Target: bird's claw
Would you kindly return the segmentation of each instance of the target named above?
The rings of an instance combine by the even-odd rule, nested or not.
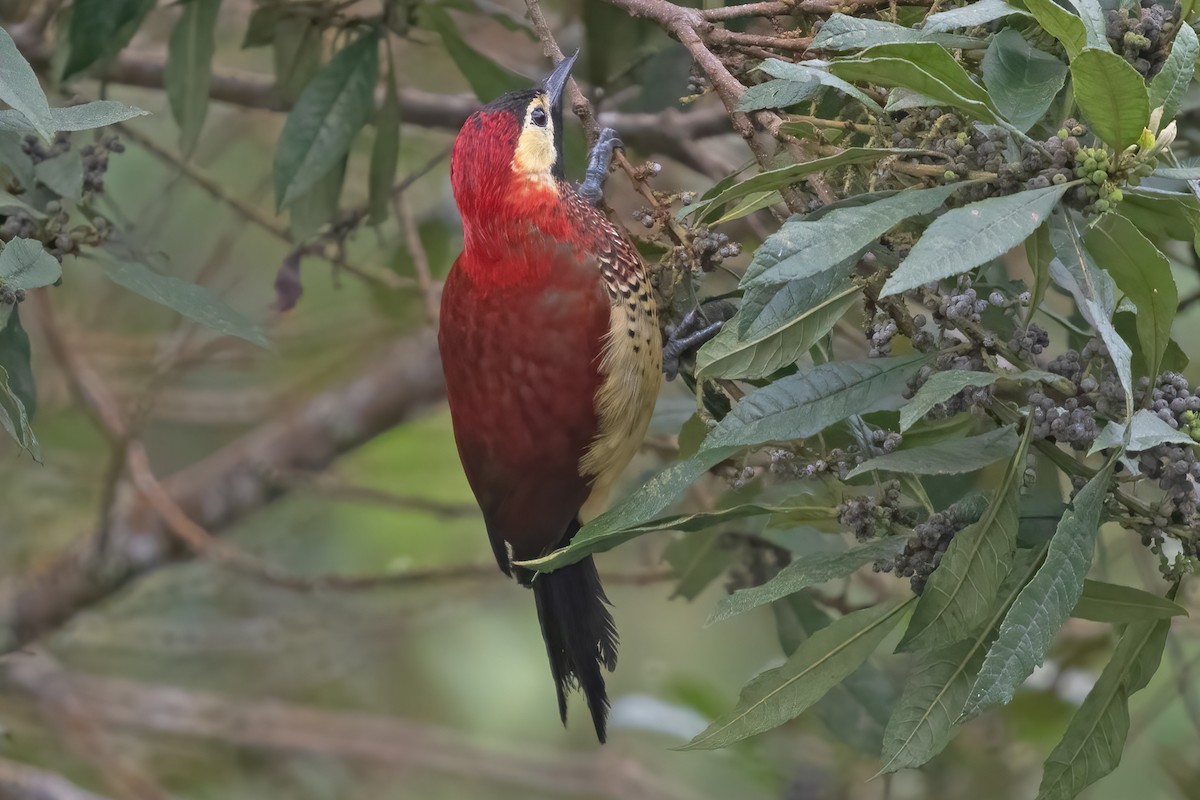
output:
[[[673,380],[679,373],[681,362],[718,334],[725,323],[737,310],[730,302],[718,301],[699,306],[687,313],[677,326],[668,329],[668,339],[663,349],[663,372],[668,381]]]
[[[602,128],[590,153],[584,181],[579,184],[578,191],[581,197],[591,205],[598,206],[603,198],[603,185],[610,167],[614,149],[625,147],[613,128]]]

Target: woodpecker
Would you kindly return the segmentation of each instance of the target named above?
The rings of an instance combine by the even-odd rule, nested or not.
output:
[[[568,543],[583,523],[602,511],[612,486],[642,443],[661,382],[662,348],[655,302],[645,266],[629,239],[597,208],[613,150],[621,143],[612,129],[601,130],[578,190],[564,178],[562,96],[575,56],[569,57],[532,89],[505,94],[471,115],[456,137],[451,160],[451,187],[463,221],[464,247],[444,284],[439,339],[456,444],[469,483],[480,506],[499,569],[533,591],[561,717],[566,724],[567,691],[578,687],[585,696],[599,741],[605,741],[608,700],[601,666],[612,672],[617,660],[617,631],[592,557],[551,573],[534,573],[511,562],[536,558]]]

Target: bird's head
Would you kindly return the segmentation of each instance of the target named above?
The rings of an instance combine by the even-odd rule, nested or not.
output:
[[[546,78],[530,89],[507,93],[475,112],[464,124],[455,141],[451,164],[451,178],[455,198],[464,219],[495,215],[501,202],[527,193],[557,195],[557,180],[563,177],[562,148],[562,105],[564,89],[577,53],[564,59]]]

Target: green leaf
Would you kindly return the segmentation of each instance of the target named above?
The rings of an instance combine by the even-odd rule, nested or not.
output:
[[[1085,576],[1090,568],[1103,511],[1103,502],[1112,477],[1113,465],[1112,460],[1078,492],[1072,502],[1072,507],[1060,520],[1043,564],[1031,581],[1022,590],[1001,625],[998,637],[989,650],[962,713],[963,718],[973,717],[988,705],[1009,703],[1017,689],[1044,660],[1055,635],[1069,617],[1082,593]]]
[[[1046,761],[1037,800],[1070,800],[1086,787],[1111,772],[1119,763],[1129,726],[1128,697],[1145,686],[1158,668],[1171,624],[1170,619],[1151,622],[1135,622],[1127,626],[1108,665],[1070,722],[1065,733]]]
[[[384,101],[375,117],[375,136],[369,168],[369,222],[373,225],[381,225],[389,217],[392,192],[399,156],[401,112],[399,106],[395,70],[389,55],[389,69]]]
[[[908,403],[900,411],[900,431],[905,432],[919,421],[937,405],[946,401],[967,387],[988,387],[999,380],[1030,382],[1045,382],[1052,385],[1061,385],[1062,377],[1042,370],[1031,369],[1018,373],[995,373],[964,370],[948,370],[931,375]],[[1068,387],[1061,387],[1066,392]]]
[[[289,208],[289,228],[293,238],[298,241],[307,241],[317,234],[320,229],[336,217],[346,174],[348,156],[346,156],[310,188],[294,200]]]
[[[1169,599],[1132,587],[1091,580],[1085,580],[1082,594],[1071,613],[1073,617],[1114,624],[1123,624],[1165,619],[1175,616],[1188,616],[1188,610]]]
[[[1026,17],[1032,16],[1027,12],[1002,0],[980,0],[967,5],[931,14],[924,21],[923,30],[927,32],[936,32],[980,26],[1008,16],[1018,15]]]
[[[959,108],[984,121],[997,122],[997,113],[986,90],[974,81],[962,66],[940,45],[928,42],[917,42],[905,44],[888,44],[875,46],[863,51],[858,58],[835,61],[829,67],[832,73],[847,80],[874,83],[882,86],[907,88],[935,99],[939,102]]]
[[[959,474],[976,471],[1012,454],[1017,447],[1018,439],[1013,426],[1006,426],[977,436],[951,439],[924,446],[914,447],[880,455],[863,462],[848,474],[848,478],[874,471],[921,475],[936,475]]]
[[[49,140],[54,132],[48,101],[32,68],[18,49],[10,34],[0,27],[0,99],[22,115],[44,139]]]
[[[1178,306],[1179,298],[1169,261],[1150,240],[1145,237],[1132,222],[1117,214],[1105,214],[1084,236],[1084,246],[1095,263],[1111,275],[1117,286],[1136,306],[1137,341],[1145,359],[1148,377],[1157,376],[1171,337],[1171,330]]]
[[[429,4],[421,6],[421,10],[428,27],[440,35],[447,52],[480,100],[486,103],[509,91],[528,87],[531,81],[498,64],[463,39],[458,27],[444,8]]]
[[[1041,559],[1041,551],[1025,550],[1018,553],[1012,572],[1005,581],[989,620],[971,636],[948,646],[917,655],[910,671],[910,676],[895,706],[886,728],[881,759],[884,763],[881,773],[919,767],[941,752],[948,743],[959,724],[960,712],[983,659],[987,644],[992,640],[998,623]]]
[[[895,690],[890,676],[879,669],[869,660],[833,688],[811,710],[832,734],[866,755],[873,756],[879,752],[890,709],[894,701]],[[803,592],[777,601],[772,606],[781,645],[785,656],[791,656],[804,641],[818,631],[828,627],[832,621],[827,613],[817,607],[813,600]]]
[[[274,5],[261,5],[255,7],[250,16],[241,46],[244,49],[272,44],[275,40],[275,30],[278,23],[288,15],[289,10],[286,6]]]
[[[954,536],[937,569],[931,574],[898,650],[930,649],[950,645],[967,636],[986,620],[1002,583],[1009,572],[1016,547],[1020,494],[1025,468],[1025,461],[1032,425],[1027,424],[1018,448],[996,488],[993,500],[978,521],[961,530]]]
[[[73,149],[50,158],[39,162],[33,167],[36,179],[60,197],[75,200],[80,198],[84,179],[81,155]]]
[[[746,396],[709,434],[701,450],[757,445],[772,441],[788,441],[808,437],[852,415],[899,408],[904,402],[901,394],[910,379],[928,360],[927,356],[918,355],[827,363],[781,379]]]
[[[1194,29],[1186,22],[1180,24],[1169,54],[1160,71],[1149,83],[1149,108],[1154,109],[1160,107],[1164,109],[1162,117],[1164,121],[1173,119],[1177,114],[1180,103],[1193,78],[1196,60],[1200,53],[1200,42]]]
[[[744,687],[735,708],[720,717],[682,749],[713,749],[723,747],[778,726],[799,716],[863,663],[898,622],[909,602],[885,604],[847,614],[814,634],[800,645],[784,665],[761,674]]]
[[[971,37],[940,33],[926,29],[920,30],[881,20],[848,16],[841,13],[834,13],[824,23],[810,46],[814,49],[826,51],[838,51],[859,50],[876,45],[921,42],[933,42],[948,48],[963,49],[981,45],[982,41]]]
[[[373,32],[363,36],[340,51],[305,87],[287,118],[279,141],[274,164],[274,178],[278,208],[284,208],[314,185],[346,156],[355,137],[374,114],[374,91],[378,70],[378,35]]]
[[[41,460],[40,447],[29,423],[28,415],[20,399],[11,387],[8,372],[0,366],[0,427],[3,427],[10,437],[31,454],[35,460]]]
[[[595,546],[599,549],[604,541],[611,541],[614,536],[651,520],[669,506],[692,484],[714,466],[738,451],[736,447],[704,449],[691,457],[675,463],[661,471],[644,483],[627,498],[583,526],[572,539],[568,548],[561,548],[541,558],[517,563],[521,566],[542,571],[551,571],[576,562],[587,554],[589,548]]]
[[[1107,38],[1107,27],[1105,17],[1105,11],[1098,0],[1065,0],[1074,9],[1084,26],[1087,47],[1094,48],[1105,51],[1111,51],[1111,46]]]
[[[1071,293],[1081,314],[1090,323],[1106,346],[1113,361],[1126,396],[1126,417],[1132,414],[1132,353],[1128,345],[1118,334],[1112,320],[1116,307],[1116,289],[1112,276],[1097,267],[1083,246],[1073,219],[1067,212],[1055,215],[1050,228],[1050,240],[1058,258],[1051,263],[1051,277],[1061,286]]]
[[[1055,57],[1030,46],[1023,36],[1014,28],[1006,28],[994,37],[984,56],[982,70],[984,82],[998,110],[1014,127],[1023,132],[1027,131],[1044,116],[1064,84],[1069,67]]]
[[[1132,452],[1144,451],[1164,443],[1177,443],[1191,445],[1196,443],[1187,433],[1173,428],[1149,409],[1139,409],[1134,415],[1129,428],[1126,449]]]
[[[785,283],[818,274],[841,262],[855,257],[888,231],[908,218],[929,213],[940,207],[957,188],[954,184],[926,189],[907,190],[871,203],[832,210],[812,221],[794,218],[787,221],[758,248],[742,280],[743,288]]]
[[[884,111],[874,99],[858,88],[828,72],[828,63],[812,60],[806,62],[793,64],[775,59],[767,59],[758,67],[776,78],[798,81],[817,81],[824,87],[833,89],[854,99],[877,114]]]
[[[881,296],[895,295],[933,281],[963,273],[1002,255],[1023,242],[1047,219],[1069,187],[1064,184],[978,201],[945,213],[929,226],[906,258],[887,280],[881,292]]]
[[[696,375],[732,378],[756,378],[768,375],[796,361],[830,330],[833,326],[856,302],[859,290],[850,277],[851,263],[842,268],[833,268],[812,277],[753,293],[764,298],[746,298],[734,319],[727,322],[719,333],[699,350],[696,356]]]
[[[33,239],[15,238],[5,244],[0,254],[0,285],[14,290],[19,289],[27,290],[46,286],[57,282],[62,276],[61,264],[45,250],[41,242]]]
[[[296,16],[283,18],[274,27],[273,42],[273,58],[277,91],[285,101],[292,103],[296,101],[320,67],[322,51],[322,28],[311,17]]]
[[[1025,5],[1044,29],[1063,44],[1069,58],[1074,58],[1083,50],[1087,43],[1087,31],[1082,20],[1062,7],[1052,0],[1025,0]]]
[[[1075,99],[1095,134],[1105,143],[1119,151],[1135,143],[1149,122],[1149,103],[1146,86],[1140,74],[1122,57],[1112,52],[1088,47],[1073,58],[1070,65]]]
[[[922,151],[885,148],[864,148],[852,147],[834,155],[763,172],[739,183],[724,188],[712,197],[688,207],[691,212],[704,210],[706,216],[722,208],[725,204],[750,194],[784,188],[800,181],[810,175],[843,166],[874,161],[883,157]]]
[[[172,113],[180,129],[182,154],[186,157],[194,150],[207,113],[212,72],[212,60],[215,49],[215,27],[221,0],[188,0],[182,6],[183,10],[170,35],[164,81]]]
[[[111,100],[98,100],[75,106],[54,108],[50,109],[55,131],[78,131],[103,127],[148,114],[142,109]]]
[[[905,546],[905,537],[887,537],[840,552],[822,552],[812,553],[793,561],[770,580],[759,586],[738,590],[720,600],[706,623],[710,625],[773,602],[806,588],[847,576],[868,564],[897,555]]]
[[[4,191],[0,191],[0,212],[8,212],[19,211],[32,218],[40,220],[46,218],[45,214],[27,203],[23,200]]]
[[[575,562],[588,555],[609,550],[618,545],[644,534],[668,531],[691,532],[700,531],[728,521],[763,515],[783,515],[790,522],[828,521],[836,518],[836,509],[826,505],[767,505],[750,503],[713,511],[671,516],[642,523],[633,523],[621,526],[608,526],[588,532],[587,527],[574,537],[568,545],[540,558],[515,563],[542,571],[550,571]]]
[[[1043,224],[1025,241],[1025,254],[1034,276],[1034,282],[1031,293],[1028,322],[1034,312],[1041,308],[1044,297],[1050,282],[1050,263],[1054,256],[1054,251],[1051,245],[1048,224]]]
[[[789,107],[813,98],[822,87],[816,80],[801,81],[776,79],[749,87],[739,100],[736,111],[745,112],[767,109],[780,109]]]
[[[29,338],[20,321],[20,311],[18,306],[12,306],[6,322],[0,324],[0,367],[7,372],[10,391],[21,403],[29,418],[35,416],[37,405],[37,391],[31,364],[31,351]]]
[[[238,337],[264,348],[270,348],[270,342],[258,326],[227,305],[207,288],[156,272],[146,265],[138,262],[97,259],[103,273],[113,282],[150,300],[165,306],[190,319],[206,326],[220,334]]]
[[[112,57],[128,44],[149,12],[154,8],[157,0],[74,0],[71,11],[68,33],[69,52],[61,75],[64,80],[101,61]]]

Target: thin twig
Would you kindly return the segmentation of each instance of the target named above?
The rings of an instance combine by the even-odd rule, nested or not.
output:
[[[393,195],[394,210],[403,233],[405,247],[409,254],[422,296],[426,320],[433,325],[437,324],[440,306],[437,288],[432,280],[430,265],[417,222],[403,193]]]

